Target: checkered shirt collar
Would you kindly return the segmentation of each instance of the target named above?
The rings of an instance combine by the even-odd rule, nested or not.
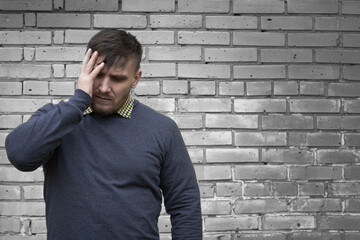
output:
[[[134,100],[129,96],[125,103],[124,104],[117,112],[122,117],[130,119],[131,118],[131,114],[134,106]],[[91,106],[90,105],[83,113],[83,115],[87,115],[93,112],[93,110]]]

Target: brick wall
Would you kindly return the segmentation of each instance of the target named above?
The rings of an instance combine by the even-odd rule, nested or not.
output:
[[[4,148],[4,139],[13,128],[27,120],[36,109],[51,101],[56,103],[72,95],[87,41],[101,28],[120,28],[130,31],[143,43],[144,51],[142,67],[143,77],[134,93],[139,100],[173,118],[179,125],[193,161],[201,187],[204,239],[312,240],[323,239],[360,239],[360,4],[359,0],[152,0],[101,0],[79,1],[75,0],[0,0],[0,240],[46,240],[42,191],[43,175],[41,169],[31,173],[19,172],[9,164]],[[170,219],[164,212],[158,221],[162,240],[170,239]]]

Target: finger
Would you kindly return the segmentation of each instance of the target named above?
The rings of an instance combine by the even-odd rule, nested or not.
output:
[[[100,64],[96,66],[92,72],[90,74],[91,78],[95,78],[100,72],[103,68],[104,68],[105,64],[106,63],[102,62]]]
[[[83,60],[82,64],[81,71],[84,71],[87,64],[89,60],[92,53],[92,49],[90,48],[89,48],[86,53]]]
[[[94,66],[96,62],[96,60],[98,56],[98,52],[96,51],[94,51],[91,56],[85,67],[85,72],[89,74],[91,73],[91,72],[94,68]]]

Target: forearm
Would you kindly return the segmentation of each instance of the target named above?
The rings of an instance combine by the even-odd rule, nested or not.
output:
[[[40,109],[25,123],[19,126],[7,136],[5,144],[9,160],[15,167],[22,171],[32,171],[48,161],[57,147],[59,146],[63,137],[71,131],[81,121],[83,111],[90,105],[91,101],[90,96],[81,90],[77,90],[72,98],[67,102],[62,102],[56,105],[47,105]]]

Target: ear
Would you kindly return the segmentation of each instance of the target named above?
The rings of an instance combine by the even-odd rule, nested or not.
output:
[[[143,72],[139,69],[135,75],[135,76],[134,80],[132,84],[132,88],[135,88],[137,85],[141,77],[142,73]]]

